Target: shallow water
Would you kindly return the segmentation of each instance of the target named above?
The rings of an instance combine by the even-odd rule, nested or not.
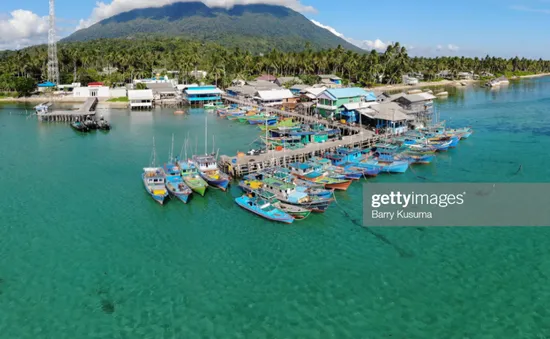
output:
[[[361,228],[362,184],[354,183],[324,215],[314,215],[289,227],[267,222],[237,208],[232,199],[240,194],[235,184],[227,194],[211,189],[204,198],[194,196],[187,206],[174,200],[161,208],[144,192],[140,178],[141,168],[149,163],[154,135],[159,163],[167,158],[173,133],[177,154],[188,134],[193,151],[204,152],[205,112],[193,109],[188,116],[173,116],[173,110],[156,110],[151,112],[101,111],[114,127],[113,131],[78,135],[66,125],[40,123],[26,116],[23,106],[0,105],[0,258],[0,338],[409,338],[543,338],[550,323],[547,308],[550,297],[550,231],[546,228]],[[439,156],[434,164],[417,167],[403,175],[380,176],[372,182],[548,182],[550,178],[550,77],[517,82],[499,90],[467,88],[435,105],[451,126],[472,125],[476,132],[457,148]],[[208,115],[208,152],[219,149],[220,154],[247,151],[259,132],[254,128]]]

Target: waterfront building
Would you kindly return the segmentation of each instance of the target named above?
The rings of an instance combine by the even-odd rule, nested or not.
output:
[[[110,98],[127,97],[127,90],[124,88],[109,88],[108,86],[104,86],[92,83],[90,83],[89,86],[82,86],[73,88],[72,96],[76,98],[87,98],[91,97],[106,98]]]
[[[147,109],[152,108],[154,98],[153,91],[149,89],[145,90],[128,90],[128,96],[130,104],[129,104],[131,109]]]
[[[297,96],[300,96],[301,91],[302,91],[310,87],[310,86],[302,84],[295,84],[289,88],[292,93]]]
[[[278,90],[273,90],[257,91],[255,98],[258,104],[269,107],[279,107],[288,109],[293,110],[296,106],[298,99],[290,90],[286,89],[280,89]]]
[[[376,101],[376,96],[371,92],[367,92],[360,88],[340,88],[338,89],[325,89],[317,98],[318,102],[317,107],[317,112],[324,117],[332,117],[337,118],[344,109],[343,104],[371,101]]]
[[[375,102],[370,102],[355,108],[351,107],[350,111],[352,111],[356,114],[357,119],[361,119],[360,123],[364,126],[369,126],[378,134],[382,133],[393,134],[393,135],[405,133],[408,129],[409,123],[415,119],[413,116],[406,113],[401,106],[394,102],[379,103]]]
[[[190,87],[184,90],[184,99],[188,104],[197,105],[201,105],[209,103],[217,102],[221,100],[221,96],[223,93],[220,89],[215,86],[211,85],[202,86]]]
[[[53,83],[48,81],[43,83],[38,84],[38,92],[44,92],[49,89],[53,89],[52,90],[57,86]]]

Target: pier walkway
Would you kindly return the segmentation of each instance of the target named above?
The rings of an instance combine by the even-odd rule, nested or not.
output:
[[[297,161],[302,162],[314,156],[320,156],[327,152],[332,151],[339,147],[356,147],[365,148],[374,146],[380,140],[381,136],[368,131],[364,130],[362,135],[360,134],[342,137],[342,139],[321,143],[312,143],[307,145],[303,148],[294,150],[272,151],[258,155],[248,155],[231,157],[224,155],[220,156],[220,162],[219,164],[223,171],[235,177],[241,177],[248,174],[253,173],[272,166],[285,167],[289,164]]]
[[[222,99],[227,103],[233,103],[238,104],[244,106],[250,106],[255,107],[259,109],[264,109],[269,112],[274,113],[281,116],[287,117],[291,117],[298,121],[301,121],[318,124],[322,124],[332,129],[339,129],[347,132],[347,134],[359,133],[361,129],[356,126],[352,126],[340,123],[339,121],[332,121],[322,118],[317,118],[313,116],[305,115],[294,112],[287,111],[259,105],[255,102],[242,100],[240,99],[225,95],[222,95]]]
[[[87,99],[79,109],[75,110],[63,110],[51,112],[38,112],[37,115],[39,119],[43,121],[56,122],[71,122],[77,120],[81,120],[85,119],[89,117],[95,117],[97,105],[99,101],[97,97],[93,97]]]

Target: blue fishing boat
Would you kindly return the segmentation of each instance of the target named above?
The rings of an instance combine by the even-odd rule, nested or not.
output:
[[[187,203],[192,193],[192,190],[185,183],[181,175],[181,170],[176,160],[175,164],[171,162],[164,165],[164,169],[166,176],[166,187],[168,191],[171,196],[175,197],[185,203]]]
[[[447,140],[449,141],[434,141],[429,143],[429,146],[434,147],[436,151],[440,152],[444,152],[448,150],[452,142],[453,141]]]
[[[241,207],[266,219],[279,222],[290,224],[294,221],[293,217],[287,213],[277,208],[267,201],[258,197],[251,197],[247,195],[244,195],[240,197],[235,199],[235,202]]]
[[[316,164],[320,166],[321,170],[327,173],[330,177],[338,179],[345,179],[358,180],[363,177],[363,171],[357,171],[350,168],[346,169],[346,168],[340,166],[336,166],[332,164],[331,160],[324,158],[318,157],[314,157],[309,160],[309,163]]]
[[[409,164],[428,164],[432,162],[435,157],[435,154],[431,153],[425,153],[410,151],[405,151],[399,155],[399,159],[405,160],[409,162]]]
[[[211,186],[216,187],[224,191],[226,191],[229,185],[230,180],[228,175],[220,171],[218,168],[217,162],[214,156],[208,155],[203,156],[194,156],[192,159],[194,165],[197,169],[201,177]]]
[[[396,156],[398,150],[399,150],[398,146],[390,144],[377,144],[375,148],[375,153],[374,157],[364,162],[368,165],[379,167],[381,172],[392,173],[402,173],[406,172],[409,166],[409,162],[406,160],[399,160]]]
[[[252,118],[248,119],[249,124],[254,125],[274,125],[277,123],[278,119],[277,117],[262,117],[260,118]]]
[[[361,177],[374,177],[378,175],[381,171],[381,167],[377,166],[361,166],[364,164],[360,163],[353,163],[346,165],[344,168],[349,171],[352,171],[361,173]]]

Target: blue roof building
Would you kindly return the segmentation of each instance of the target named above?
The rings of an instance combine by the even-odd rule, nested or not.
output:
[[[185,89],[184,93],[184,97],[188,104],[195,104],[199,105],[204,104],[216,102],[221,100],[221,96],[223,92],[215,86],[199,86],[195,87],[190,87]]]
[[[332,116],[330,117],[339,118],[335,115],[339,115],[346,110],[344,105],[352,103],[359,103],[369,101],[376,101],[376,97],[373,92],[368,92],[360,88],[340,88],[338,89],[328,89],[324,91],[317,97],[318,99],[317,109],[320,114],[326,117]]]
[[[54,83],[48,81],[40,84],[38,84],[39,89],[40,88],[52,88],[56,86]]]

